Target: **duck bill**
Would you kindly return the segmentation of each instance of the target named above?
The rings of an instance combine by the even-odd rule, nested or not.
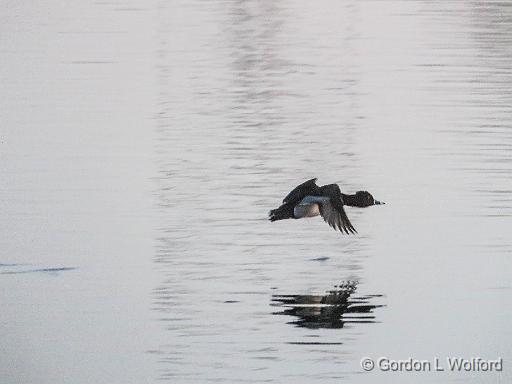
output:
[[[386,202],[377,201],[379,200],[374,200],[374,205],[384,205],[385,203]]]

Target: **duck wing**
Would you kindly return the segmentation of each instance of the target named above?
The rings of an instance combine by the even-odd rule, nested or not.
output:
[[[340,189],[336,183],[319,188],[321,189],[321,195],[327,197],[320,206],[320,213],[324,220],[327,223],[336,230],[337,228],[341,233],[345,232],[346,234],[353,233],[357,233],[347,216],[343,206],[344,205]]]
[[[347,234],[352,233],[358,233],[355,229],[348,218],[344,210],[343,205],[336,207],[330,200],[320,205],[320,213],[326,223],[328,223],[331,227]]]
[[[319,188],[315,183],[318,178],[313,178],[301,184],[292,190],[283,200],[283,204],[301,201],[305,196],[314,194],[314,192]]]

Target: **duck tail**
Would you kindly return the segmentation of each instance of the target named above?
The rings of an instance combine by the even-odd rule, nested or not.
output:
[[[292,205],[290,204],[284,204],[279,207],[279,208],[269,211],[269,219],[271,222],[279,220],[294,218],[293,212],[294,210]]]

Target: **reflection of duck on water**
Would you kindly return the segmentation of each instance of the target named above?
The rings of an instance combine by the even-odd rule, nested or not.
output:
[[[371,299],[378,297],[382,297],[382,295],[352,296],[357,287],[357,282],[347,282],[335,287],[334,290],[328,291],[326,295],[272,295],[272,305],[286,307],[283,311],[273,313],[280,315],[290,315],[300,318],[289,323],[300,327],[313,328],[341,328],[347,323],[371,323],[375,322],[375,317],[372,313],[373,309],[383,306],[369,303]]]
[[[283,203],[280,207],[269,212],[269,220],[274,221],[293,218],[296,219],[321,215],[328,224],[335,229],[348,234],[357,232],[352,225],[345,212],[344,205],[356,207],[367,207],[373,205],[385,204],[376,200],[368,191],[359,191],[353,195],[342,194],[337,184],[331,184],[320,187],[315,184],[316,177],[301,184],[294,189],[284,198]]]

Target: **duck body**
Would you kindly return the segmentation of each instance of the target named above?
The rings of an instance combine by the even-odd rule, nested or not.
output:
[[[348,234],[357,232],[350,222],[344,210],[344,205],[360,207],[366,207],[372,205],[377,205],[382,203],[374,199],[372,195],[365,191],[360,191],[353,195],[349,195],[343,194],[337,184],[331,184],[323,186],[316,185],[316,178],[306,181],[295,188],[284,198],[283,203],[280,207],[269,212],[269,221],[274,221],[286,219],[296,219],[319,216],[320,214],[326,222],[332,227]]]
[[[321,196],[314,196],[308,195],[301,200],[298,204],[294,206],[294,210],[293,215],[295,219],[303,218],[308,217],[314,217],[320,215],[320,208],[321,204],[325,204],[328,198]]]

